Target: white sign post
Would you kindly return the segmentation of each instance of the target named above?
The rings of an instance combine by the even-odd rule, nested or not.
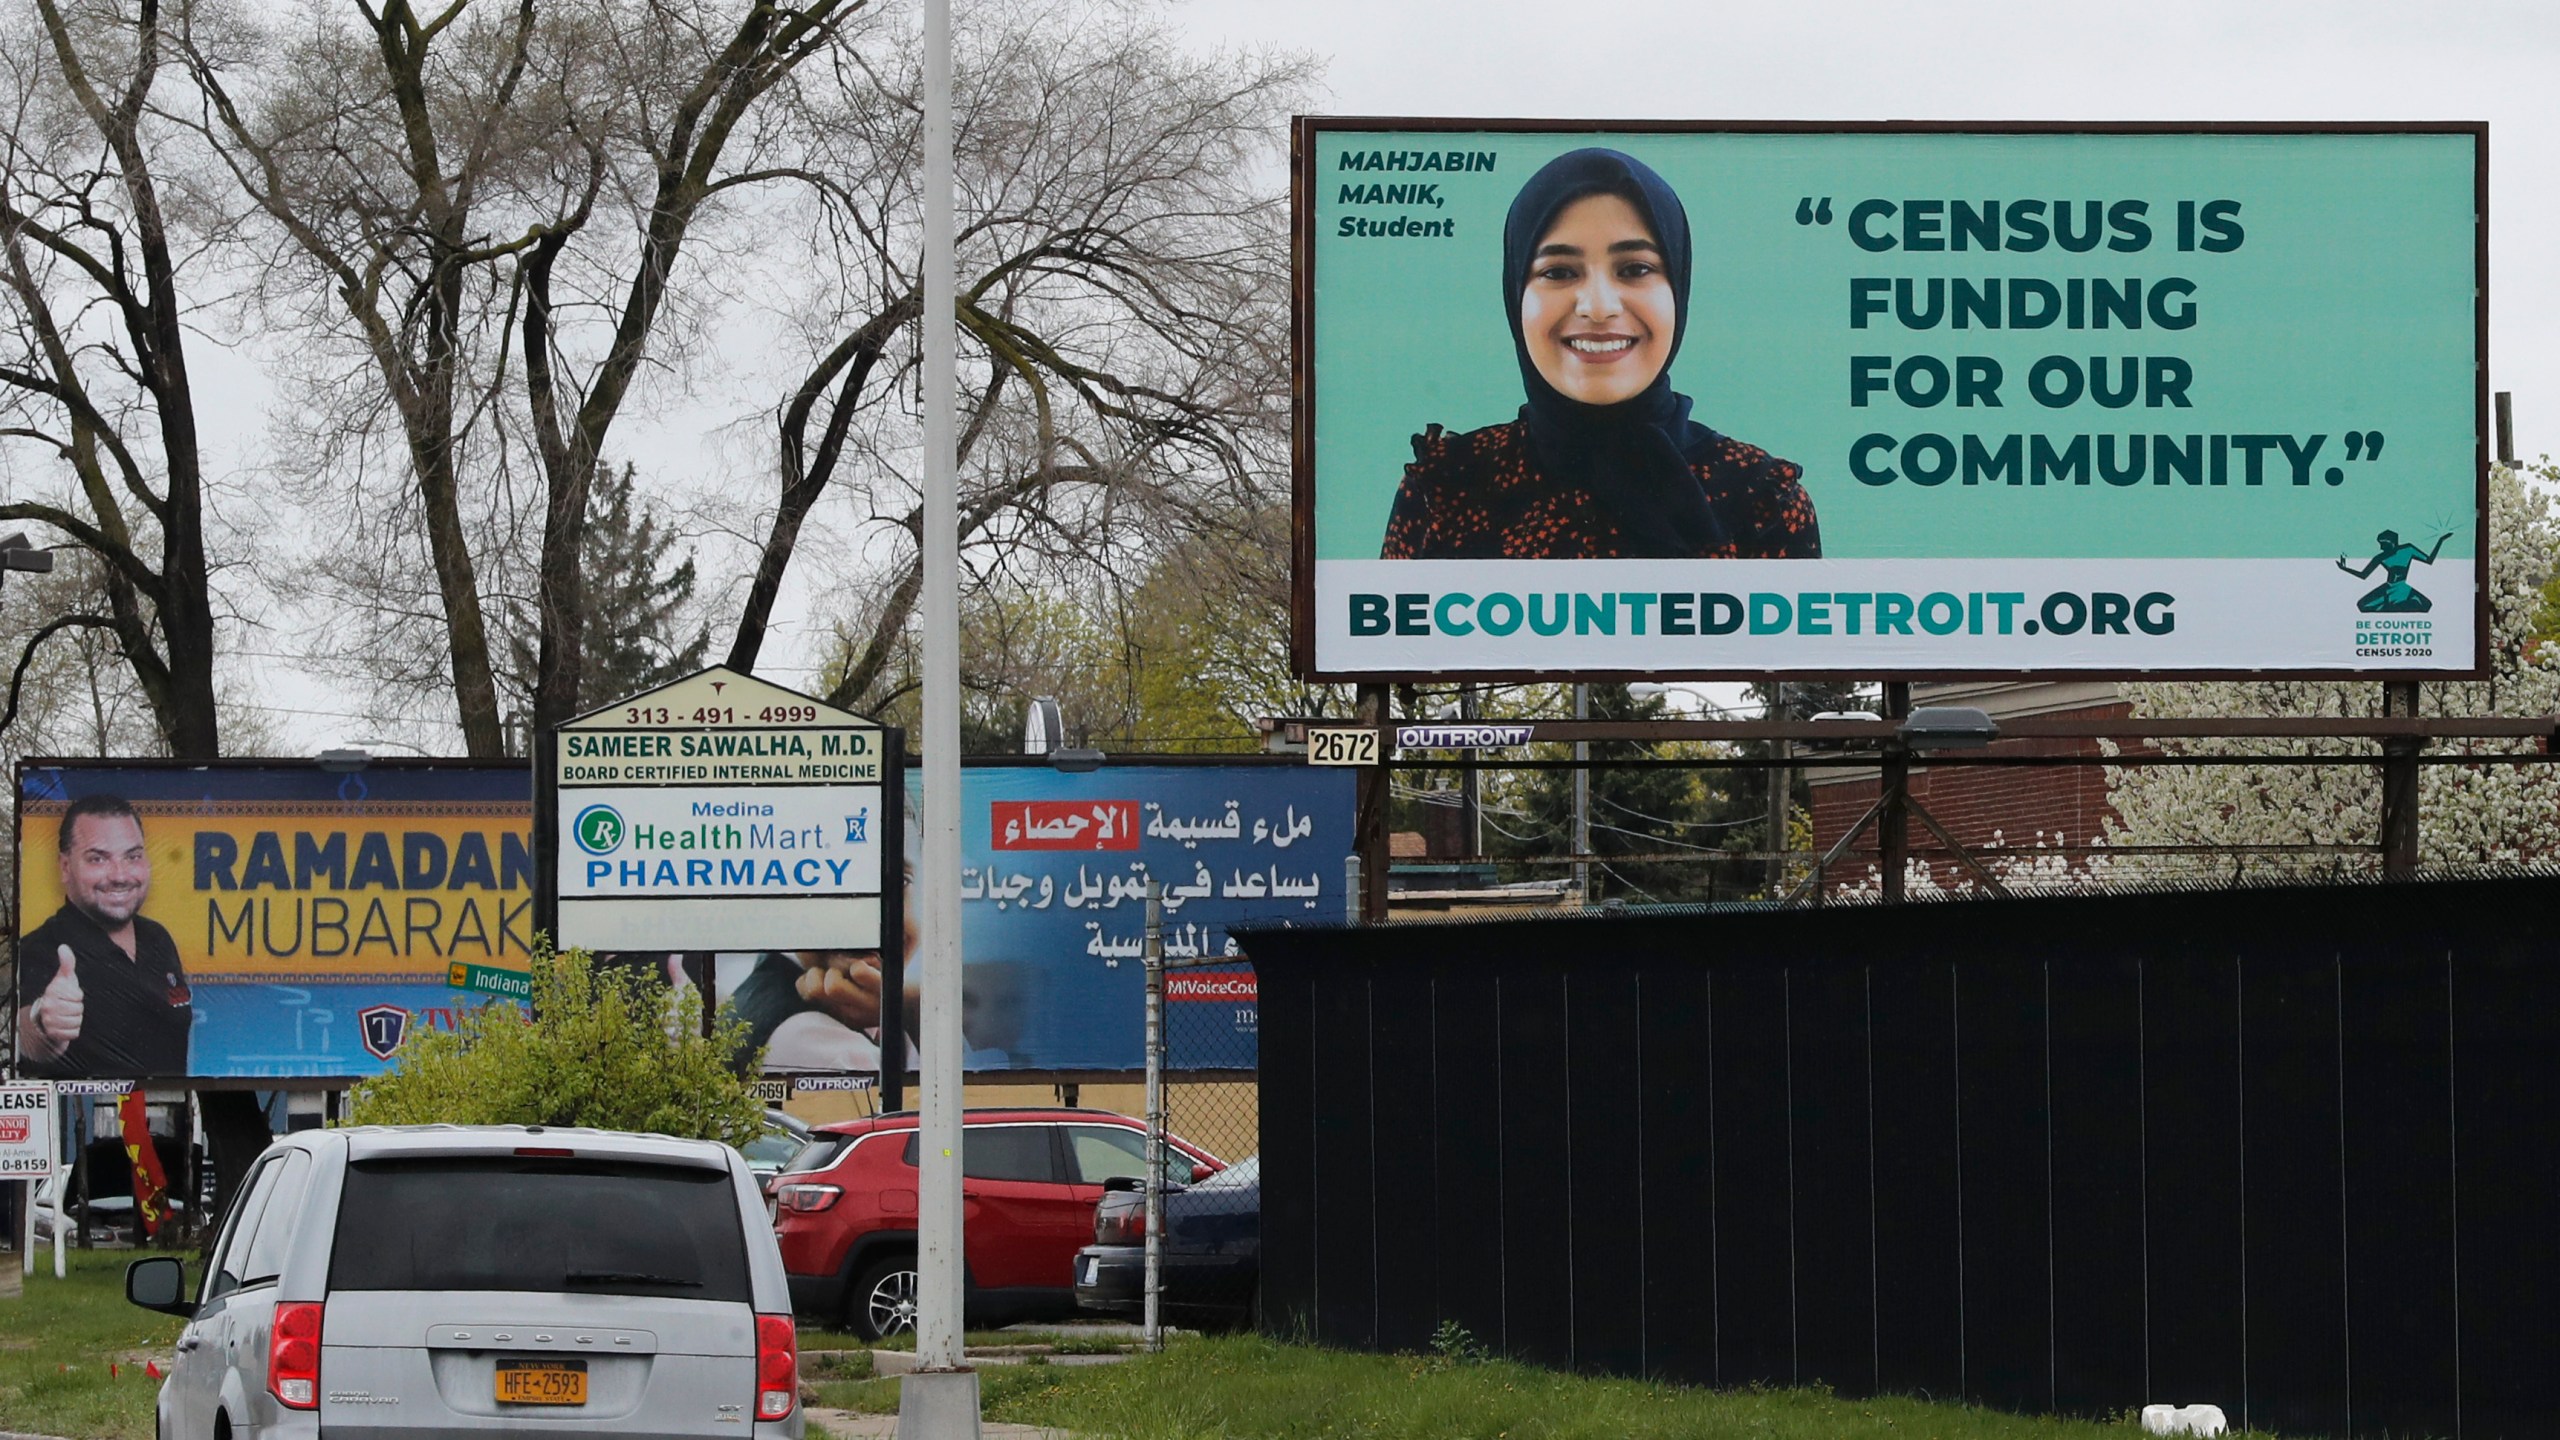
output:
[[[34,1259],[36,1193],[40,1182],[56,1175],[59,1145],[55,1091],[50,1081],[0,1084],[0,1179],[23,1181],[26,1189],[21,1241],[21,1272],[32,1274]],[[60,1251],[59,1186],[56,1187],[56,1273],[61,1275],[64,1261]]]

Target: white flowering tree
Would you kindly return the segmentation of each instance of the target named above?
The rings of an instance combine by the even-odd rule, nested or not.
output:
[[[2112,770],[2114,820],[2105,839],[2113,846],[2177,844],[2232,847],[2212,856],[2113,855],[2094,872],[2119,879],[2281,873],[2360,873],[2379,869],[2380,774],[2370,763],[2328,766],[2155,766]],[[2541,716],[2560,712],[2560,649],[2534,633],[2560,542],[2547,487],[2560,484],[2560,470],[2547,462],[2523,472],[2500,466],[2491,475],[2489,599],[2492,672],[2484,682],[2424,684],[2420,714],[2447,716]],[[2430,866],[2511,862],[2560,856],[2560,774],[2549,764],[2426,765],[2421,775],[2421,863]],[[2382,686],[2374,681],[2152,683],[2126,687],[2135,717],[2311,716],[2368,717],[2382,714]],[[2175,754],[2374,754],[2372,742],[2249,739],[2172,741],[2163,747]],[[2531,742],[2452,740],[2432,745],[2429,754],[2497,754],[2532,748]],[[2288,845],[2357,846],[2360,852],[2321,853],[2248,848]]]
[[[2093,841],[2104,849],[2081,860],[2038,835],[2028,844],[1994,842],[1975,858],[2006,887],[2025,890],[2097,887],[2112,883],[2280,875],[2365,874],[2380,870],[2380,776],[2373,742],[2235,738],[2163,741],[2169,755],[2335,755],[2369,762],[2331,765],[2111,766],[2112,819]],[[2481,682],[2423,684],[2421,715],[2546,717],[2560,712],[2560,578],[2560,525],[2549,496],[2560,484],[2560,467],[2547,462],[2521,470],[2498,466],[2490,475],[2490,676]],[[2560,858],[2560,766],[2489,761],[2478,765],[2427,765],[2421,770],[2421,864],[2432,868]],[[2370,681],[2157,682],[2123,687],[2135,718],[2376,717],[2383,713],[2381,683]],[[1905,873],[1910,896],[1977,889],[1975,881],[1940,856],[1914,855]],[[2449,739],[2427,753],[2488,756],[2536,749],[2533,742]],[[1881,887],[1873,864],[1835,880],[1832,895],[1866,899]],[[2142,853],[2142,846],[2213,846],[2209,853]]]

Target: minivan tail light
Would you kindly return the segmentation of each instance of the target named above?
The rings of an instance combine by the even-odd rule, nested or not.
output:
[[[547,1158],[574,1158],[575,1153],[573,1149],[566,1147],[516,1147],[513,1151],[514,1155],[520,1157]]]
[[[760,1315],[756,1316],[758,1389],[755,1414],[760,1422],[788,1418],[798,1399],[795,1320],[788,1315]]]
[[[317,1408],[323,1305],[312,1301],[279,1304],[273,1313],[270,1340],[268,1388],[280,1404],[291,1409],[308,1410]]]

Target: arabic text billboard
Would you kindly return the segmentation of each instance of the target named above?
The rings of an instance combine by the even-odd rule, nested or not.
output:
[[[2485,126],[2243,126],[1597,125],[1308,119],[1296,134],[1298,638],[1300,668],[1321,677],[1602,675],[2455,674],[2482,663]]]
[[[1145,890],[1150,878],[1163,884],[1164,953],[1182,961],[1239,954],[1228,932],[1240,924],[1339,923],[1352,833],[1352,776],[1293,764],[1133,764],[1074,775],[1043,765],[970,765],[962,771],[964,1030],[969,1071],[1143,1069],[1143,965]],[[770,1072],[858,1069],[877,1064],[877,954],[802,951],[718,957],[724,1008],[748,1021]],[[1251,968],[1240,963],[1168,977],[1167,1016],[1178,1053],[1250,1059],[1258,1023]],[[910,864],[922,815],[921,774],[907,772]],[[908,1024],[917,1016],[911,967]]]

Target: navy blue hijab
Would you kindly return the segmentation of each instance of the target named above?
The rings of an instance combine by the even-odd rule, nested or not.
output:
[[[1678,353],[1689,316],[1692,246],[1683,203],[1657,173],[1628,154],[1602,148],[1584,148],[1559,156],[1533,175],[1512,203],[1504,229],[1504,300],[1527,400],[1520,413],[1535,454],[1546,474],[1564,488],[1581,488],[1605,507],[1631,545],[1628,555],[1696,555],[1721,547],[1729,537],[1710,505],[1692,467],[1705,461],[1719,436],[1690,419],[1692,399],[1671,389],[1669,366]],[[1529,354],[1521,326],[1520,303],[1538,244],[1568,205],[1599,193],[1615,195],[1629,202],[1653,232],[1676,303],[1675,328],[1662,370],[1642,393],[1615,405],[1593,406],[1567,398],[1546,382]]]

